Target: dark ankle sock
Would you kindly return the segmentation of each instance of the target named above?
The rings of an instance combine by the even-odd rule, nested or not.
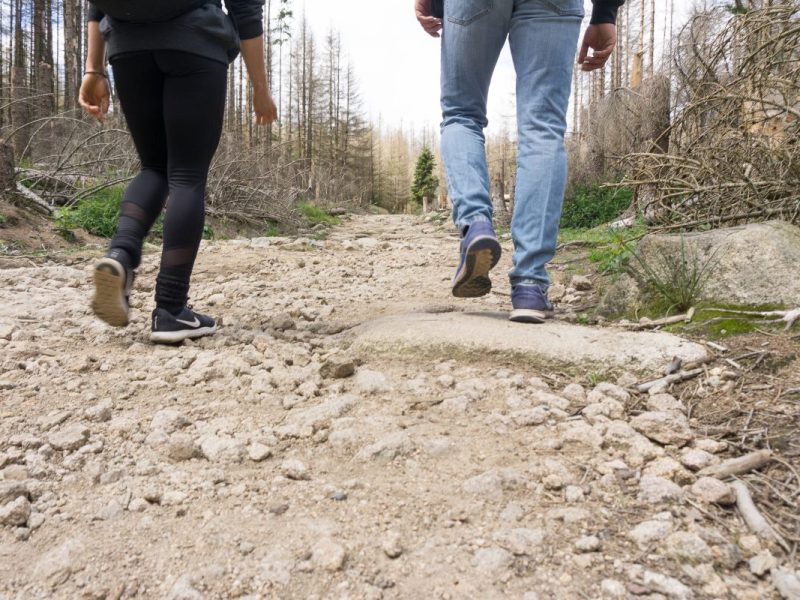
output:
[[[106,254],[106,257],[111,258],[119,262],[126,270],[130,271],[134,269],[133,264],[133,260],[130,254],[125,250],[121,248],[110,248]]]
[[[189,282],[190,273],[183,269],[172,267],[162,267],[157,277],[156,283],[155,296],[157,307],[166,310],[174,315],[179,314],[186,305],[188,300]]]

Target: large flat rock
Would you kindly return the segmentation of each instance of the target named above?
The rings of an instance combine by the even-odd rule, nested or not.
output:
[[[670,334],[658,332],[630,332],[607,328],[592,328],[555,321],[540,325],[515,324],[509,321],[507,313],[456,313],[434,314],[415,313],[387,317],[366,323],[353,330],[355,337],[352,349],[360,353],[416,353],[444,358],[481,357],[500,359],[506,358],[526,360],[535,364],[585,370],[610,370],[621,369],[637,372],[661,372],[675,355],[688,362],[706,358],[705,347]]]

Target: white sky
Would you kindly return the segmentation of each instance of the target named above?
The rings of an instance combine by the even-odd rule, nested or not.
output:
[[[432,128],[437,130],[440,121],[439,100],[439,40],[427,36],[415,20],[412,0],[297,0],[294,7],[297,21],[301,17],[304,7],[311,26],[320,41],[332,26],[341,33],[343,47],[349,55],[354,66],[365,106],[376,122],[380,115],[386,125],[403,125],[417,129]],[[489,102],[490,129],[501,128],[505,118],[513,116],[512,94],[514,87],[514,71],[507,45],[495,71]],[[693,0],[675,0],[674,27],[677,31]],[[665,2],[658,0],[657,7],[662,10]],[[586,0],[588,16],[590,12],[590,1]],[[663,17],[657,17],[657,23],[663,22]],[[660,33],[655,45],[660,46]]]

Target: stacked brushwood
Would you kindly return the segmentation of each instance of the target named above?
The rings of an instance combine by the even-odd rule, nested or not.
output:
[[[650,224],[666,228],[692,229],[778,219],[800,224],[800,42],[800,0],[789,0],[780,4],[733,15],[722,8],[695,14],[681,33],[679,48],[671,68],[676,87],[673,122],[653,151],[629,154],[624,160],[625,171],[628,175],[624,183],[648,191],[646,206],[639,206]]]

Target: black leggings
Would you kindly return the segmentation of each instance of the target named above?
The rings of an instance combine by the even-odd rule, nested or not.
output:
[[[203,232],[205,216],[204,198],[209,167],[220,139],[225,107],[227,68],[223,63],[182,51],[149,51],[122,55],[111,60],[119,99],[141,162],[141,171],[130,183],[124,193],[117,232],[111,243],[110,254],[121,258],[127,268],[135,269],[140,264],[143,241],[166,204],[161,265],[156,284],[156,302],[159,307],[174,311],[184,307],[188,299],[189,282]]]

